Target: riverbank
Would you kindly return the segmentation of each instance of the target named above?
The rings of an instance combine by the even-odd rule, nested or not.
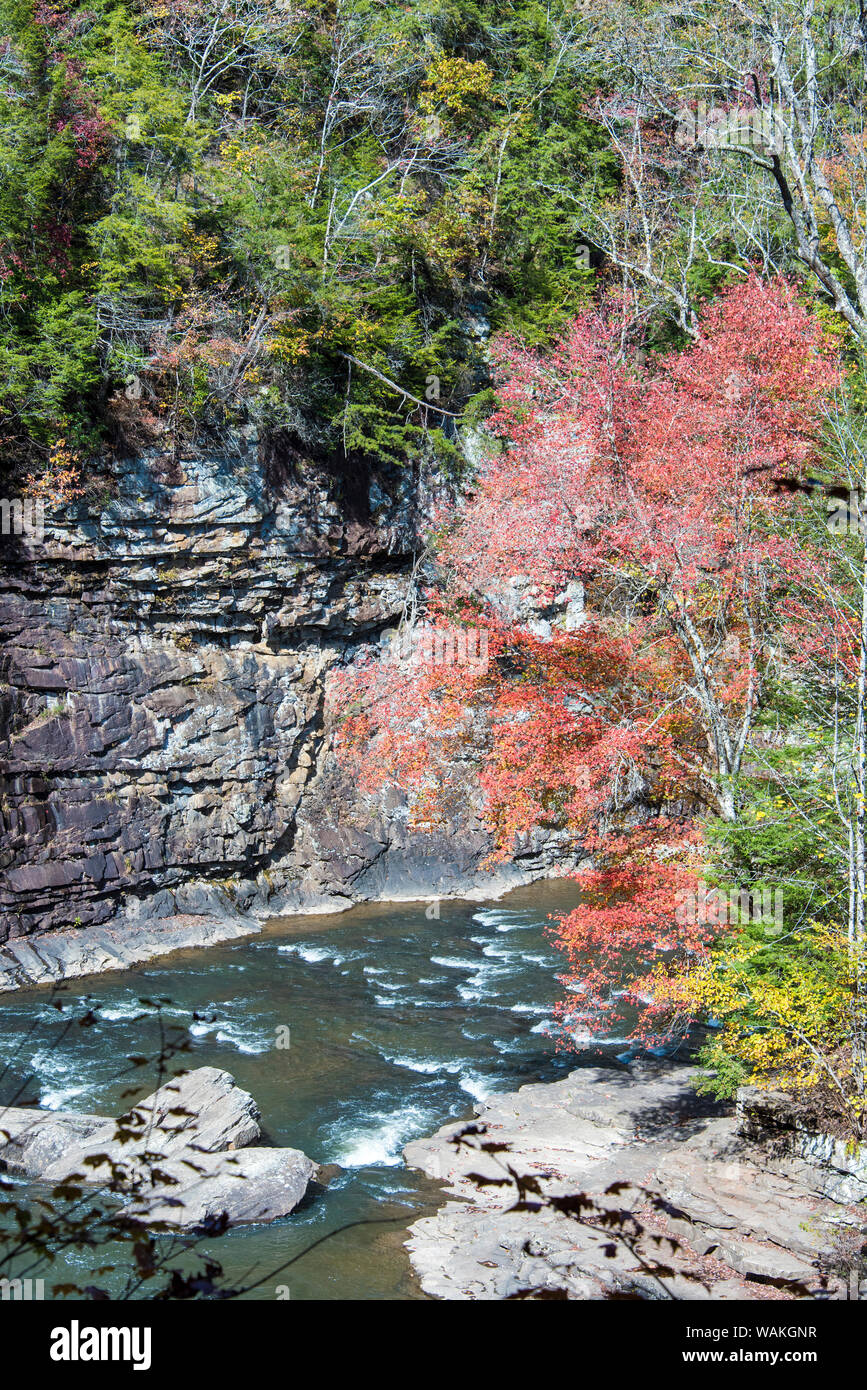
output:
[[[695,1095],[689,1067],[636,1062],[628,1066],[582,1067],[554,1083],[529,1085],[476,1104],[480,1133],[458,1148],[452,1141],[467,1124],[449,1123],[430,1138],[406,1145],[406,1164],[446,1183],[450,1201],[412,1226],[407,1246],[414,1269],[428,1295],[448,1300],[504,1300],[535,1288],[542,1296],[594,1301],[619,1296],[653,1299],[720,1300],[846,1297],[850,1280],[826,1269],[842,1229],[864,1218],[846,1203],[852,1199],[851,1178],[829,1183],[829,1167],[795,1159],[777,1136],[748,1135],[735,1109]],[[507,1165],[540,1185],[522,1210],[514,1210],[517,1194],[514,1184],[500,1185]],[[577,1192],[588,1196],[579,1221],[557,1199]],[[507,1146],[501,1154],[483,1153],[478,1145],[490,1142]],[[625,1225],[610,1213],[628,1212]],[[828,1200],[830,1190],[843,1200]]]
[[[125,917],[104,925],[76,927],[10,938],[0,946],[0,993],[46,986],[108,972],[128,970],[172,953],[229,942],[261,932],[266,923],[289,918],[341,914],[360,904],[345,896],[300,893],[294,902],[283,896],[278,911],[233,912],[220,904],[214,912],[173,914],[163,917]],[[563,869],[554,865],[526,871],[513,863],[489,875],[472,874],[440,893],[389,893],[358,901],[388,904],[438,904],[442,901],[497,902],[517,888],[543,880],[563,877]]]
[[[549,915],[573,909],[579,896],[575,882],[565,878],[536,883],[492,904],[443,899],[438,918],[427,917],[424,903],[360,905],[340,914],[296,916],[265,924],[256,935],[156,959],[135,969],[107,971],[60,990],[16,991],[0,998],[0,1104],[101,1116],[119,1115],[130,1103],[130,1088],[143,1097],[160,1084],[156,1055],[181,1046],[175,1065],[225,1071],[258,1102],[266,1145],[299,1149],[320,1167],[342,1169],[320,1200],[304,1203],[285,1221],[242,1227],[205,1245],[233,1284],[245,1284],[303,1254],[290,1273],[252,1290],[244,1298],[273,1300],[275,1284],[289,1282],[292,1301],[423,1299],[403,1244],[411,1223],[438,1210],[441,1187],[403,1164],[403,1146],[469,1110],[474,1100],[565,1075],[571,1067],[554,1055],[546,1029],[556,999],[559,956],[546,934]],[[48,1278],[87,1286],[114,1254],[99,1246],[91,1251],[61,1253]]]

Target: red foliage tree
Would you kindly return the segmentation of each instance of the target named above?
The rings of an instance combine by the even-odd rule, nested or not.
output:
[[[419,793],[427,810],[448,788],[450,758],[476,756],[485,811],[502,854],[539,824],[570,825],[595,867],[579,875],[588,901],[557,924],[557,936],[570,964],[564,980],[575,996],[561,1010],[568,1021],[612,1016],[643,998],[648,975],[661,959],[700,948],[714,927],[675,921],[676,894],[696,877],[701,837],[686,813],[702,805],[728,820],[737,819],[739,770],[774,648],[774,603],[804,559],[775,523],[790,502],[773,481],[805,469],[813,458],[826,399],[841,377],[833,349],[790,285],[751,278],[707,308],[694,346],[657,358],[652,371],[636,376],[620,352],[623,325],[616,317],[588,316],[577,321],[556,351],[544,356],[505,339],[499,345],[502,408],[488,424],[503,446],[488,460],[474,493],[454,517],[439,551],[448,581],[433,605],[437,625],[482,623],[489,637],[487,665],[426,662],[407,670],[375,663],[359,675],[360,695],[375,697],[356,728],[379,770]],[[588,609],[578,629],[541,631],[539,621],[515,615],[516,584],[539,605],[555,603],[579,579],[588,593]]]

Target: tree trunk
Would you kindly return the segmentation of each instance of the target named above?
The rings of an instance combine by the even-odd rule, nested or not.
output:
[[[855,805],[852,815],[852,834],[850,840],[850,877],[855,889],[851,899],[849,930],[850,950],[853,954],[854,976],[853,1019],[852,1032],[853,1078],[858,1096],[864,1096],[867,1070],[867,981],[865,977],[865,870],[867,863],[865,852],[865,827],[867,823],[865,804],[867,773],[867,731],[865,727],[865,697],[867,693],[867,547],[865,547],[862,569],[861,624],[856,716],[853,753],[855,781]]]

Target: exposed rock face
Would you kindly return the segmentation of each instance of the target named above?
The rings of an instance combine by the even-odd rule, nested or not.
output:
[[[362,460],[352,460],[343,473],[238,439],[226,454],[168,461],[155,453],[117,463],[112,498],[101,509],[81,504],[47,519],[45,539],[3,538],[0,554],[0,768],[0,988],[127,964],[125,949],[138,933],[154,932],[151,953],[208,938],[218,921],[230,932],[276,912],[335,909],[375,896],[435,895],[485,885],[493,891],[538,876],[558,855],[547,839],[528,847],[524,863],[495,881],[477,869],[490,846],[472,807],[451,834],[410,835],[400,797],[371,808],[342,786],[329,758],[322,689],[327,671],[379,637],[402,610],[429,492],[412,470],[385,469],[375,477]]]
[[[431,1138],[406,1146],[407,1163],[447,1183],[451,1199],[438,1213],[411,1226],[410,1257],[426,1292],[445,1299],[502,1299],[528,1288],[555,1290],[572,1299],[602,1299],[618,1293],[641,1297],[718,1300],[792,1296],[839,1297],[843,1288],[835,1276],[824,1282],[821,1267],[841,1224],[860,1225],[862,1217],[820,1197],[815,1186],[778,1169],[738,1131],[737,1118],[692,1092],[689,1068],[636,1064],[626,1068],[583,1068],[554,1085],[529,1085],[476,1106],[485,1140],[507,1144],[506,1158],[520,1173],[535,1177],[549,1196],[589,1193],[601,1209],[635,1209],[645,1230],[632,1250],[607,1227],[577,1221],[544,1205],[539,1210],[509,1211],[517,1196],[514,1187],[478,1186],[468,1174],[501,1179],[505,1173],[495,1157],[449,1143],[463,1124],[449,1124]],[[669,1264],[672,1273],[661,1280],[647,1272],[647,1261]],[[626,1185],[618,1192],[605,1191],[614,1183]]]
[[[799,1118],[792,1105],[792,1098],[786,1094],[752,1087],[742,1087],[738,1094],[737,1112],[740,1132],[766,1153],[768,1162],[778,1171],[789,1175],[821,1195],[838,1202],[854,1203],[867,1201],[867,1146],[851,1144],[835,1136],[815,1132]]]
[[[212,944],[248,934],[260,926],[255,919],[240,914],[231,916],[221,911],[219,899],[215,899],[212,914],[176,914],[163,918],[149,918],[139,913],[132,920],[120,911],[110,924],[82,929],[62,929],[10,939],[0,950],[0,992],[37,984],[45,985],[111,970],[123,970],[180,949]]]
[[[117,1121],[98,1116],[55,1113],[21,1108],[4,1111],[0,1120],[0,1164],[10,1172],[53,1184],[70,1180],[108,1187],[113,1193],[132,1193],[121,1214],[145,1224],[191,1229],[224,1215],[229,1225],[270,1221],[288,1215],[304,1197],[318,1166],[298,1149],[254,1147],[260,1137],[259,1112],[253,1097],[238,1087],[229,1073],[205,1066],[171,1080]]]

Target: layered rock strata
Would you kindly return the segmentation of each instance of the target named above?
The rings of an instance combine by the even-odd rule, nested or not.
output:
[[[378,643],[404,612],[432,495],[430,482],[414,470],[301,459],[284,443],[237,437],[223,451],[172,460],[155,450],[114,463],[104,496],[48,513],[44,538],[3,537],[0,560],[0,990],[132,965],[154,955],[251,931],[268,915],[341,909],[357,901],[473,893],[490,896],[544,873],[562,857],[555,837],[539,835],[496,875],[480,869],[491,847],[468,785],[463,813],[445,830],[425,835],[408,830],[405,800],[397,791],[372,800],[347,783],[332,757],[323,693],[328,672]]]

